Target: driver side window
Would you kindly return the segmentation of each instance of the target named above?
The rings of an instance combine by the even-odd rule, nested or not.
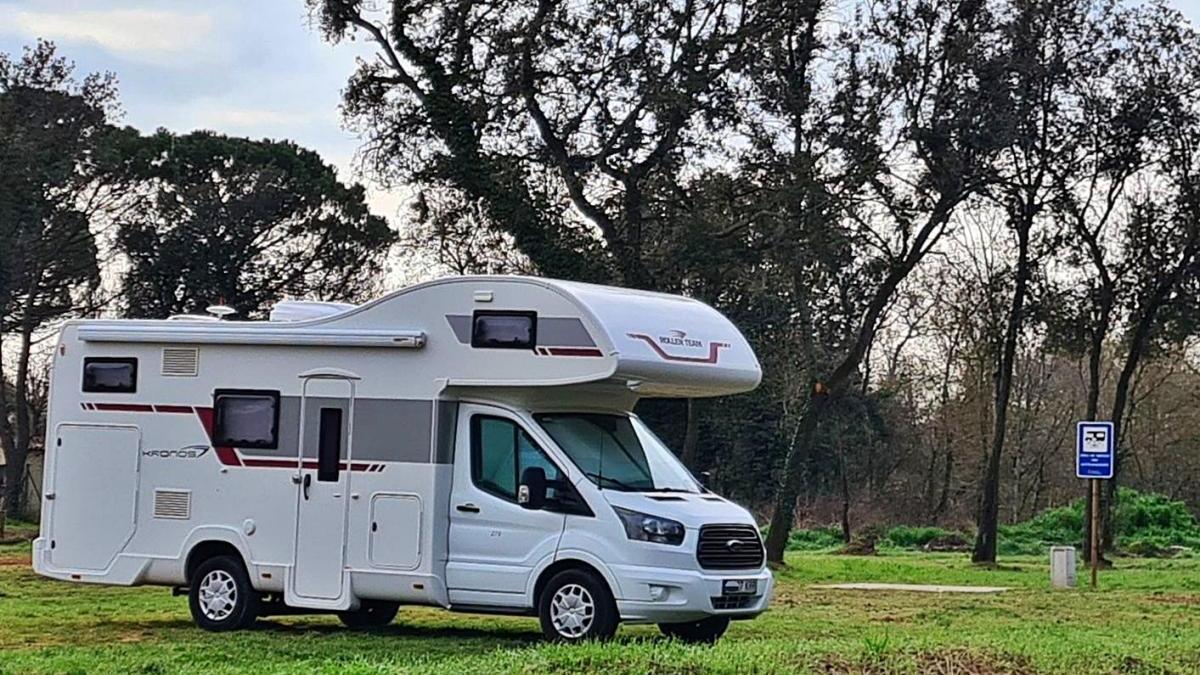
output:
[[[523,429],[510,419],[476,414],[471,421],[471,481],[479,488],[494,495],[515,503],[521,474],[529,467],[542,467],[547,479],[547,500],[554,500],[557,495],[556,482],[561,476],[557,468]]]

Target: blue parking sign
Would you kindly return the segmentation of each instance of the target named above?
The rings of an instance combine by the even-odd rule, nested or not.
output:
[[[1077,448],[1076,469],[1077,477],[1095,479],[1112,479],[1114,470],[1114,432],[1112,422],[1078,422],[1077,429]]]

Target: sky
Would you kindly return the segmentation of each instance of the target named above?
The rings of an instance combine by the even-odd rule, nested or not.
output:
[[[40,37],[56,42],[60,54],[75,62],[79,78],[90,72],[112,71],[118,77],[123,122],[147,134],[160,127],[183,133],[202,128],[250,138],[287,138],[316,151],[337,167],[343,180],[362,180],[353,170],[355,153],[359,144],[355,135],[343,129],[339,110],[340,94],[355,66],[355,58],[372,56],[371,44],[361,41],[330,45],[310,22],[303,0],[211,0],[183,2],[176,0],[0,0],[0,52],[16,55]],[[372,210],[395,222],[403,197],[368,185]]]
[[[287,138],[319,152],[329,162],[337,166],[344,180],[362,180],[353,169],[358,139],[343,128],[339,111],[340,93],[358,58],[374,53],[367,41],[327,44],[310,23],[304,0],[23,0],[16,2],[0,0],[0,51],[16,54],[40,37],[56,41],[61,54],[76,62],[79,74],[108,70],[117,74],[125,123],[148,133],[160,127],[183,133],[200,128],[254,138]],[[399,225],[400,209],[406,197],[402,191],[384,191],[366,182],[372,210]],[[1175,0],[1172,4],[1200,26],[1200,0]]]

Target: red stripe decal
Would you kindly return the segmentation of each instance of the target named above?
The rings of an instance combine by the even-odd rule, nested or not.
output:
[[[297,460],[261,458],[246,457],[243,461],[244,465],[248,467],[271,468],[288,468],[293,469],[297,468]]]
[[[667,361],[693,363],[714,364],[719,360],[720,349],[729,347],[729,343],[713,342],[709,343],[709,353],[707,357],[680,356],[669,354],[662,349],[652,337],[643,334],[629,333],[627,335],[632,338],[639,339],[645,342],[657,353],[659,357]]]
[[[102,411],[137,412],[154,412],[153,406],[146,404],[103,403],[93,403],[94,409]]]
[[[593,348],[554,347],[551,347],[546,349],[550,355],[557,356],[586,357],[603,357],[603,351]]]
[[[190,406],[170,405],[159,405],[154,405],[155,412],[162,413],[187,414],[192,414],[194,409]]]
[[[213,408],[197,406],[193,409],[203,428],[211,445],[213,439]],[[227,466],[242,466],[243,464],[235,449],[227,446],[217,447],[214,446],[214,450],[220,463]]]
[[[262,468],[279,468],[296,469],[298,465],[297,460],[293,459],[258,457],[247,457],[242,460],[245,467]],[[369,464],[354,462],[348,468],[346,462],[339,462],[339,470],[349,470],[355,472],[366,472],[371,470]],[[314,470],[318,469],[318,462],[311,460],[305,460],[299,467]]]
[[[171,414],[195,414],[211,444],[213,440],[213,408],[204,406],[164,405],[80,402],[83,410],[91,410],[125,412],[153,412]],[[305,469],[318,469],[317,461],[307,460],[302,463],[295,459],[264,457],[242,457],[234,447],[214,447],[214,451],[221,465],[266,468],[282,468],[295,469],[299,466]],[[381,472],[385,467],[381,464],[354,462],[340,462],[340,469],[358,472]]]

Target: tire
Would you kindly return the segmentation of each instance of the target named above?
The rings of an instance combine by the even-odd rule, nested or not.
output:
[[[250,583],[249,577],[241,561],[231,556],[216,556],[201,563],[192,576],[189,593],[189,607],[196,625],[206,630],[218,632],[250,627],[257,619],[261,599]]]
[[[591,571],[580,569],[569,569],[556,574],[548,581],[539,598],[538,613],[543,633],[551,641],[567,643],[589,640],[607,640],[613,637],[619,624],[619,615],[612,594],[603,578]]]
[[[726,616],[711,616],[698,621],[679,623],[667,623],[659,624],[660,631],[667,637],[676,639],[686,643],[701,644],[713,644],[725,633],[730,623],[730,618]]]
[[[399,603],[383,601],[363,600],[357,610],[338,612],[338,617],[345,626],[354,629],[378,628],[390,624],[397,615],[399,608]]]

